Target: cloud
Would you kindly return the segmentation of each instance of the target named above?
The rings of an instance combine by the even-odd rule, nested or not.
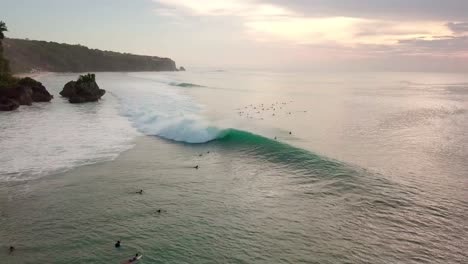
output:
[[[346,43],[351,42],[359,24],[367,23],[367,21],[353,18],[342,17],[318,18],[288,17],[289,18],[262,20],[256,20],[246,21],[245,25],[253,36],[257,35],[263,38],[273,38],[277,40],[283,40],[298,44],[333,42],[337,42]]]
[[[258,18],[263,17],[274,17],[291,15],[290,11],[281,7],[281,6],[264,3],[252,0],[225,0],[221,1],[217,0],[153,0],[164,7],[168,7],[179,10],[181,12],[187,14],[201,16],[226,16],[249,17],[249,18],[256,17]]]
[[[376,19],[422,20],[434,20],[457,21],[466,19],[468,12],[468,1],[464,0],[268,0],[272,4],[276,4],[307,16],[343,16]]]
[[[274,12],[287,10],[305,17],[353,17],[367,19],[375,19],[424,20],[430,20],[461,21],[465,20],[468,13],[468,1],[464,0],[357,0],[252,0],[157,0],[153,0],[153,2],[169,6],[177,6],[186,11],[190,10],[200,15],[241,15],[246,12],[251,14],[256,12],[259,7],[264,6]]]
[[[179,16],[177,10],[173,8],[164,7],[160,7],[160,8],[155,9],[155,13],[160,16],[169,17],[177,17]]]
[[[196,15],[230,15],[241,12],[245,8],[246,4],[242,1],[236,1],[228,0],[224,1],[208,0],[200,0],[196,1],[192,0],[158,0],[154,1],[164,6],[169,7],[184,12],[188,13],[192,13]]]
[[[458,54],[464,56],[468,51],[467,38],[463,37],[468,31],[468,22],[446,22],[455,20],[462,12],[465,16],[468,12],[468,1],[450,0],[408,0],[350,0],[346,1],[338,0],[228,0],[221,1],[215,0],[154,0],[159,6],[160,13],[173,16],[177,13],[181,16],[199,16],[234,19],[238,24],[243,26],[250,39],[263,43],[269,42],[293,45],[307,45],[318,50],[338,51],[347,56],[378,56],[385,54],[411,55],[436,53],[440,55],[449,54],[453,55]],[[395,18],[404,17],[404,19],[388,19]]]
[[[276,40],[283,40],[301,44],[308,43],[336,42],[345,44],[362,43],[387,44],[396,43],[401,39],[409,39],[417,37],[429,38],[438,35],[444,35],[452,33],[444,22],[422,21],[404,21],[390,22],[382,20],[345,16],[313,17],[305,16],[288,8],[286,2],[263,2],[252,0],[227,0],[223,1],[213,0],[153,0],[171,10],[179,10],[183,13],[200,16],[229,16],[239,18],[250,34],[256,39],[265,40],[269,38]],[[298,3],[303,1],[292,1]],[[314,2],[321,2],[316,0]]]
[[[468,22],[451,22],[447,24],[448,28],[451,30],[455,33],[468,33]]]
[[[457,36],[455,37],[443,37],[435,39],[416,39],[400,40],[398,44],[403,47],[414,52],[432,54],[446,55],[451,54],[468,54],[468,36]]]
[[[266,35],[280,39],[287,40],[297,44],[328,43],[339,43],[344,45],[361,44],[396,44],[403,39],[412,39],[417,37],[430,39],[436,36],[451,34],[451,32],[443,22],[408,21],[398,22],[389,22],[377,20],[365,19],[349,17],[332,17],[318,18],[296,17],[287,17],[287,18],[264,20],[256,20],[245,22],[246,27],[252,31],[252,35],[261,34],[264,40]]]

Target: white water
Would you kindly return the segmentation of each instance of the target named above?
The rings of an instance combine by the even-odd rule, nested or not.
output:
[[[0,181],[28,180],[53,173],[60,172],[78,166],[116,158],[119,153],[132,147],[132,140],[138,133],[128,122],[125,117],[119,116],[118,103],[116,98],[110,95],[104,96],[102,101],[98,103],[75,105],[70,104],[58,94],[65,83],[70,80],[74,79],[77,75],[46,75],[40,79],[55,97],[51,103],[37,103],[32,106],[22,106],[16,111],[0,114]]]
[[[202,106],[195,103],[190,96],[185,93],[183,88],[173,87],[174,80],[169,77],[168,74],[153,75],[133,73],[126,76],[104,75],[101,81],[105,86],[112,87],[112,94],[119,98],[121,105],[121,114],[129,119],[134,127],[146,135],[157,136],[171,140],[190,143],[204,143],[212,140],[216,138],[220,132],[218,128],[211,126],[209,122],[199,113],[202,111]]]

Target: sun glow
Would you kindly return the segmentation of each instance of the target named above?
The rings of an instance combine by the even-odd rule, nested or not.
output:
[[[385,23],[378,21],[347,17],[309,18],[291,18],[287,17],[280,19],[251,21],[245,22],[245,26],[249,29],[250,34],[253,36],[260,34],[262,39],[269,37],[278,40],[284,40],[293,42],[299,44],[315,44],[330,43],[351,45],[352,44],[396,44],[399,40],[417,38],[431,39],[435,36],[448,35],[452,32],[442,23],[434,22],[417,22]],[[363,31],[363,29],[372,27],[377,29],[373,32],[369,32]]]

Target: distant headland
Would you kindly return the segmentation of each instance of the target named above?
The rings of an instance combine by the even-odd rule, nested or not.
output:
[[[37,71],[42,72],[106,72],[167,71],[178,71],[176,64],[172,59],[153,56],[146,56],[93,49],[80,45],[74,45],[43,41],[3,38],[4,57],[9,60],[12,73],[29,73]],[[181,66],[181,70],[185,69]]]

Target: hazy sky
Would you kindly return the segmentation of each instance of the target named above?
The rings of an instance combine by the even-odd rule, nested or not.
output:
[[[468,0],[222,0],[0,0],[0,19],[6,22],[10,31],[8,37],[37,39],[85,45],[90,47],[110,50],[171,57],[180,65],[186,66],[247,67],[305,69],[400,70],[419,70],[468,71]]]

